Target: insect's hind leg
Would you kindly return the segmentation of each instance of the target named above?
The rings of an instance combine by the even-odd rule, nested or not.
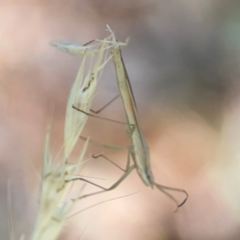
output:
[[[107,157],[101,153],[100,154],[94,155],[91,156],[96,159],[100,157],[104,158],[105,160],[111,163],[119,169],[123,171],[123,172],[127,171],[115,163]]]
[[[123,168],[124,173],[115,183],[108,188],[106,188],[100,185],[94,183],[90,181],[80,177],[78,177],[74,179],[68,180],[70,181],[74,181],[78,180],[83,181],[99,188],[103,190],[96,192],[88,194],[83,195],[79,197],[72,199],[73,201],[85,198],[91,196],[99,194],[105,192],[110,191],[116,188],[120,183],[126,179],[131,172],[135,169],[135,165],[130,166],[130,151],[129,149],[128,156],[127,166],[125,170]]]
[[[87,115],[88,116],[98,118],[104,120],[105,120],[122,124],[129,126],[129,138],[132,135],[135,129],[135,125],[133,124],[126,123],[101,117],[93,115],[84,111],[80,109],[79,109],[73,105],[72,107],[76,110],[81,112]],[[110,145],[99,143],[93,140],[90,140],[90,143],[92,143],[95,145],[100,146],[106,148],[113,149],[117,149],[121,150],[128,149],[129,154],[130,156],[131,146],[128,148],[127,148],[120,146],[114,145]],[[99,154],[99,155],[92,156],[95,158],[102,157],[104,158],[123,171],[125,170],[119,166],[112,161],[104,155],[103,154]],[[128,160],[126,170],[130,165],[130,158],[129,156]],[[87,138],[82,136],[79,137],[79,138],[85,141],[87,140]]]
[[[119,166],[111,160],[101,153],[101,154],[91,156],[94,158],[102,157],[106,160],[110,162],[115,166],[124,172],[127,172],[130,167],[130,158],[131,154],[129,153],[131,153],[131,149],[128,149],[128,154],[126,168],[124,169]]]
[[[128,150],[128,154],[130,154],[130,150],[131,149],[120,146],[114,145],[109,145],[100,143],[93,140],[89,140],[89,142],[97,146],[98,146],[110,149],[127,150]],[[102,153],[99,153],[101,154],[96,154],[91,156],[96,159],[100,157],[104,158],[104,159],[112,164],[122,171],[126,172],[124,171],[127,171],[115,163],[107,157]],[[80,140],[81,139],[85,141],[87,140],[87,138],[82,136],[80,136]],[[130,165],[130,158],[128,158],[129,160],[127,163],[126,170],[129,165]]]
[[[124,173],[119,179],[119,180],[114,183],[111,187],[107,188],[101,186],[85,179],[84,178],[80,178],[72,179],[72,181],[77,180],[83,181],[102,189],[102,191],[94,192],[95,193],[86,194],[71,200],[75,200],[84,198],[101,193],[108,191],[110,191],[116,188],[136,167],[135,165],[130,166],[131,147],[129,147],[128,150],[128,157],[127,162],[126,169],[124,169],[120,167],[113,162],[108,158],[102,154],[92,156],[96,158],[101,157],[105,158],[105,159],[113,164],[123,171],[124,171]],[[79,109],[73,105],[72,107],[78,111],[79,111],[87,115],[88,116],[98,118],[100,119],[118,123],[122,124],[127,125],[130,127],[130,135],[132,135],[135,129],[135,125],[127,123],[117,121],[108,119],[101,117],[93,115],[80,109]],[[92,140],[90,140],[90,142],[96,145],[101,146],[108,148],[114,149],[124,149],[126,148],[112,145],[107,145],[96,142]],[[80,137],[81,139],[86,140],[86,138],[81,136]]]
[[[87,116],[96,118],[104,120],[113,122],[125,125],[130,125],[130,124],[123,122],[119,121],[106,118],[98,116],[96,116],[85,111],[78,108],[73,105],[72,104],[72,108],[87,115]]]
[[[94,155],[91,156],[96,159],[100,157],[104,158],[106,160],[111,163],[118,168],[123,171],[126,172],[127,168],[128,169],[130,165],[130,158],[131,148],[126,148],[121,146],[113,145],[108,145],[100,143],[97,142],[93,140],[89,140],[90,142],[91,143],[95,145],[110,149],[119,149],[123,150],[127,149],[128,151],[128,156],[127,161],[126,168],[124,169],[115,163],[107,157],[102,153]],[[85,141],[87,140],[87,138],[82,136],[80,136],[80,140],[81,139]]]
[[[100,113],[102,111],[106,108],[113,102],[118,98],[121,96],[119,94],[117,95],[107,103],[103,106],[97,110],[90,109],[90,111],[96,114]]]
[[[184,205],[187,200],[189,196],[187,192],[183,189],[176,188],[170,187],[163,185],[159,185],[161,184],[154,183],[157,188],[162,192],[165,194],[176,203],[177,207],[178,208]],[[175,191],[180,192],[185,194],[186,196],[183,201],[179,204],[175,198],[173,196],[167,192],[167,190],[171,191]]]
[[[107,157],[101,153],[96,155],[92,155],[93,158],[97,159],[99,157],[103,157],[103,158],[111,163],[118,168],[123,171],[125,171],[129,168],[130,164],[130,160],[131,146],[128,148],[116,145],[109,145],[100,143],[93,140],[89,140],[90,142],[91,143],[97,146],[99,146],[110,149],[116,149],[123,150],[127,149],[128,151],[128,158],[126,166],[126,170],[125,170],[111,160]],[[130,130],[129,134],[132,135],[135,129],[135,125],[134,124]],[[88,139],[86,137],[80,136],[80,140],[81,139],[85,141]]]
[[[123,122],[119,121],[106,118],[98,116],[96,116],[76,107],[77,106],[72,105],[72,108],[87,115],[87,116],[97,118],[99,119],[108,121],[113,122],[124,125],[127,125],[130,129],[130,130],[129,137],[130,135],[130,138],[133,133],[136,127],[134,124]]]

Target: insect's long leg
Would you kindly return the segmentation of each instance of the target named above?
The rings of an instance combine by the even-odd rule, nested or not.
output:
[[[189,195],[188,194],[184,189],[175,188],[166,186],[165,185],[161,185],[156,183],[154,183],[157,188],[164,193],[171,199],[176,203],[178,208],[182,206],[187,200]],[[166,190],[175,191],[183,193],[186,195],[185,199],[179,204],[173,196],[166,191]]]
[[[88,116],[104,120],[113,122],[125,125],[131,125],[131,124],[119,121],[106,118],[98,116],[96,116],[85,111],[78,108],[73,105],[72,108],[87,115]]]
[[[119,149],[123,150],[127,149],[128,151],[129,152],[130,152],[130,148],[126,148],[121,146],[111,145],[102,144],[92,140],[89,140],[89,142],[95,145],[110,149]],[[101,153],[100,154],[94,155],[91,156],[96,159],[99,157],[103,157],[103,158],[111,163],[118,168],[123,171],[127,171],[125,170],[129,167],[130,163],[131,162],[127,161],[127,164],[125,169],[124,169],[115,163],[107,157]],[[81,139],[85,141],[87,140],[87,138],[80,136]]]
[[[118,98],[121,96],[119,94],[116,96],[103,106],[97,110],[90,109],[90,111],[96,114],[100,113],[102,111],[107,107]]]
[[[89,142],[95,145],[110,149],[118,149],[123,150],[127,149],[128,150],[128,154],[132,153],[131,152],[131,146],[128,148],[120,146],[114,145],[109,145],[100,143],[93,140],[89,140]],[[127,165],[126,166],[126,170],[125,170],[119,166],[111,160],[101,153],[99,154],[91,156],[94,158],[102,157],[106,160],[110,162],[115,166],[123,171],[126,171],[127,169],[130,165],[130,158],[128,157]],[[135,126],[133,126],[129,134],[132,135],[133,131],[134,133]],[[80,140],[81,139],[85,141],[87,140],[87,138],[82,136],[80,136]]]
[[[106,160],[110,162],[121,170],[125,172],[127,172],[130,167],[130,162],[131,150],[129,147],[128,151],[128,155],[126,167],[125,169],[122,168],[116,164],[111,160],[105,156],[106,155],[100,154],[92,157],[96,158],[101,157],[102,157]]]
[[[95,193],[86,194],[77,198],[71,200],[75,200],[85,198],[94,195],[104,192],[113,190],[114,189],[136,168],[135,164],[131,166],[130,166],[131,146],[128,149],[128,156],[127,160],[126,169],[124,169],[120,167],[108,158],[102,154],[96,155],[92,157],[96,157],[94,158],[102,157],[106,160],[110,162],[117,167],[123,171],[124,171],[124,173],[111,187],[107,188],[101,186],[83,178],[78,178],[80,177],[71,180],[71,181],[78,180],[83,181],[99,188],[103,190],[102,191],[94,192]],[[129,135],[133,136],[132,135],[135,129],[135,125],[114,120],[109,119],[102,117],[96,116],[80,109],[79,109],[73,105],[72,107],[76,110],[81,112],[87,115],[88,116],[117,123],[122,124],[129,126],[130,132],[129,130]],[[92,140],[89,142],[91,142],[96,145],[105,147],[110,148],[116,148],[116,146],[119,150],[119,146],[107,145],[96,142]],[[117,99],[118,96],[111,100],[112,103],[115,99]],[[81,139],[86,140],[86,138],[81,136],[80,137]],[[107,106],[105,105],[104,109]],[[109,105],[110,103],[106,104]],[[123,149],[123,147],[120,148]]]
[[[127,149],[130,154],[130,148],[122,147],[124,146],[113,145],[103,144],[96,141],[90,139],[89,142],[97,146],[98,146],[110,149],[114,149],[123,150]],[[119,166],[107,157],[101,153],[101,154],[96,155],[92,155],[93,158],[97,159],[98,157],[102,157],[106,160],[110,162],[115,166],[123,171],[125,171],[124,169]],[[131,129],[130,133],[128,134],[132,134],[135,128],[135,127],[134,125]],[[81,139],[85,141],[87,140],[87,138],[82,136],[80,136],[80,140]],[[127,162],[127,165],[126,170],[127,168],[127,167],[131,164]]]
[[[91,156],[96,159],[100,157],[104,158],[105,160],[111,163],[119,169],[125,172],[126,170],[122,168],[107,157],[101,153],[100,154],[94,155]],[[127,167],[126,168],[127,170]]]
[[[132,170],[136,168],[136,166],[134,165],[130,166],[131,148],[132,147],[128,148],[128,155],[126,167],[125,169],[122,168],[115,163],[104,155],[103,154],[93,155],[92,157],[97,159],[98,157],[102,157],[124,172],[124,173],[118,181],[113,184],[110,188],[106,188],[92,182],[83,178],[78,178],[70,180],[73,181],[78,180],[83,181],[100,188],[102,189],[102,191],[96,192],[89,194],[84,195],[76,199],[72,199],[75,200],[85,198],[89,196],[95,195],[103,192],[112,190],[116,188],[132,171]],[[108,145],[102,144],[92,140],[88,140],[93,144],[107,148],[112,148],[117,147],[119,150],[119,146]],[[81,139],[85,141],[87,138],[80,136]],[[120,147],[121,149],[125,149],[126,148]],[[134,131],[134,126],[132,127],[133,131]],[[131,131],[132,133],[132,130]]]
[[[121,146],[117,145],[113,145],[103,144],[96,141],[90,139],[89,142],[97,146],[98,146],[110,149],[124,150],[128,150],[128,148],[126,147]],[[82,136],[79,137],[79,138],[85,141],[87,140],[87,138]]]
[[[129,170],[125,172],[121,177],[121,178],[114,183],[111,187],[107,188],[101,186],[85,179],[80,179],[82,178],[76,179],[74,180],[79,180],[83,181],[100,188],[103,190],[101,191],[100,191],[88,194],[83,195],[76,199],[72,199],[75,200],[82,199],[87,197],[99,194],[105,192],[110,191],[116,188],[121,182],[125,180],[132,171],[133,170],[135,169],[135,166],[133,165],[127,169]]]
[[[91,156],[94,158],[97,158],[101,156],[102,157],[106,160],[110,162],[121,170],[126,172],[130,165],[130,157],[131,149],[130,148],[126,148],[121,146],[113,145],[108,145],[100,143],[97,142],[93,140],[88,140],[95,145],[107,148],[114,149],[128,149],[128,159],[127,163],[126,170],[125,170],[116,164],[104,155],[103,154],[95,155]],[[118,121],[101,117],[93,115],[82,110],[78,108],[73,105],[72,107],[76,110],[81,112],[91,117],[95,117],[96,118],[113,122],[130,126],[130,131],[129,135],[132,135],[135,129],[135,125]],[[81,139],[85,141],[88,139],[80,135],[80,139]],[[117,95],[114,100],[118,97]],[[113,101],[112,99],[111,101]],[[109,106],[109,103],[108,104]]]
[[[105,192],[110,191],[116,188],[120,183],[126,179],[131,172],[135,169],[135,165],[130,166],[130,151],[129,149],[128,156],[127,166],[125,170],[124,169],[124,173],[111,187],[107,188],[106,188],[100,185],[94,183],[90,181],[80,177],[74,179],[68,180],[70,181],[74,181],[78,180],[83,181],[99,188],[103,190],[102,191],[94,192],[95,193],[86,194],[74,199],[72,199],[73,201],[85,198],[91,196],[99,194]]]
[[[132,124],[124,122],[119,121],[106,118],[98,116],[96,116],[85,111],[78,108],[73,105],[72,108],[87,115],[88,116],[96,118],[103,120],[104,120],[120,124],[125,125],[127,125],[128,126],[130,130],[128,134],[128,135],[130,139],[136,127],[134,124]]]

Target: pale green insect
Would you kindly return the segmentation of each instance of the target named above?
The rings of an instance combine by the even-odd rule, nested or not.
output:
[[[92,184],[103,189],[103,191],[107,191],[111,190],[115,188],[135,169],[137,170],[138,174],[146,186],[153,188],[155,186],[170,198],[176,203],[178,207],[182,206],[188,199],[188,193],[183,189],[175,188],[162,185],[156,183],[151,170],[149,149],[146,142],[139,122],[136,104],[131,86],[124,62],[122,58],[121,50],[121,46],[127,45],[123,43],[117,41],[114,34],[108,26],[107,26],[111,34],[107,39],[107,41],[111,49],[111,54],[114,65],[117,78],[117,82],[120,94],[124,107],[127,120],[127,124],[128,128],[127,133],[128,136],[131,140],[131,145],[128,151],[128,160],[126,169],[119,168],[125,172],[117,182],[113,184],[110,188],[105,188],[96,184]],[[167,192],[167,190],[172,191],[182,192],[186,195],[185,199],[179,204],[173,196]],[[134,161],[134,165],[130,166],[130,155]],[[96,157],[102,156],[107,160],[112,161],[103,155],[101,154]],[[85,112],[80,108],[73,106],[76,109],[82,112]],[[91,141],[95,144],[100,145],[107,147],[106,145],[101,144]],[[89,116],[95,116],[86,112],[85,113]],[[90,194],[93,195],[100,192]],[[104,106],[101,110],[105,108]]]
[[[121,46],[122,44],[117,41],[114,34],[109,27],[108,28],[111,33],[112,46],[111,51],[112,59],[114,63],[117,78],[117,82],[120,94],[123,104],[128,124],[130,126],[127,133],[131,141],[130,153],[135,164],[131,167],[135,167],[140,177],[146,186],[153,188],[155,186],[169,197],[176,203],[178,207],[182,206],[186,201],[188,197],[188,193],[183,189],[174,188],[158,184],[154,180],[154,178],[151,170],[149,149],[145,140],[140,124],[138,116],[136,104],[127,71],[122,57],[121,50]],[[167,190],[176,191],[184,193],[187,197],[179,204],[173,196],[166,191]],[[132,169],[133,168],[129,167],[126,172],[127,176]]]

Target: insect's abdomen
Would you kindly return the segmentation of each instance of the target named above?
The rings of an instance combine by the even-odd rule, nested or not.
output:
[[[131,153],[134,162],[136,166],[137,171],[140,177],[146,186],[148,186],[152,188],[154,184],[154,180],[153,177],[149,164],[149,154],[147,146],[144,148],[143,149],[141,140],[138,135],[138,131],[134,131],[132,134],[132,155]]]

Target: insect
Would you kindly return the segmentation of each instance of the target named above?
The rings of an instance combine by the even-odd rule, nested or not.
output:
[[[96,184],[92,184],[103,189],[103,191],[107,191],[111,190],[115,188],[135,169],[145,185],[152,188],[155,187],[165,194],[176,203],[177,207],[181,207],[188,199],[188,193],[183,189],[170,187],[156,183],[151,170],[149,149],[146,142],[139,122],[136,103],[134,97],[132,89],[126,68],[122,57],[121,48],[124,44],[117,41],[114,34],[111,29],[107,26],[111,34],[109,38],[109,44],[111,44],[111,54],[115,69],[117,80],[118,87],[125,111],[127,122],[128,129],[127,130],[127,134],[131,141],[131,145],[128,151],[128,157],[126,169],[123,171],[125,172],[117,182],[113,184],[110,188],[104,188]],[[175,191],[184,193],[186,197],[180,204],[177,201],[168,191]],[[132,157],[134,164],[130,166],[130,156]],[[77,110],[83,112],[82,110],[74,106],[72,107]],[[111,161],[102,154],[98,156],[103,156],[106,160]],[[85,112],[89,116],[95,116],[90,114]],[[97,193],[93,193],[92,195]]]
[[[136,103],[126,68],[123,60],[120,46],[117,41],[114,34],[110,28],[108,28],[112,35],[113,46],[111,50],[111,53],[115,68],[117,78],[117,82],[120,94],[124,107],[127,120],[130,126],[135,126],[128,131],[130,132],[129,136],[131,139],[132,146],[130,152],[136,169],[140,177],[146,186],[153,188],[155,186],[169,197],[176,203],[178,207],[182,206],[187,200],[189,194],[183,189],[174,188],[158,184],[154,180],[154,178],[151,170],[149,149],[146,142],[139,122]],[[180,192],[184,193],[187,197],[179,205],[173,196],[167,192],[167,190]]]

